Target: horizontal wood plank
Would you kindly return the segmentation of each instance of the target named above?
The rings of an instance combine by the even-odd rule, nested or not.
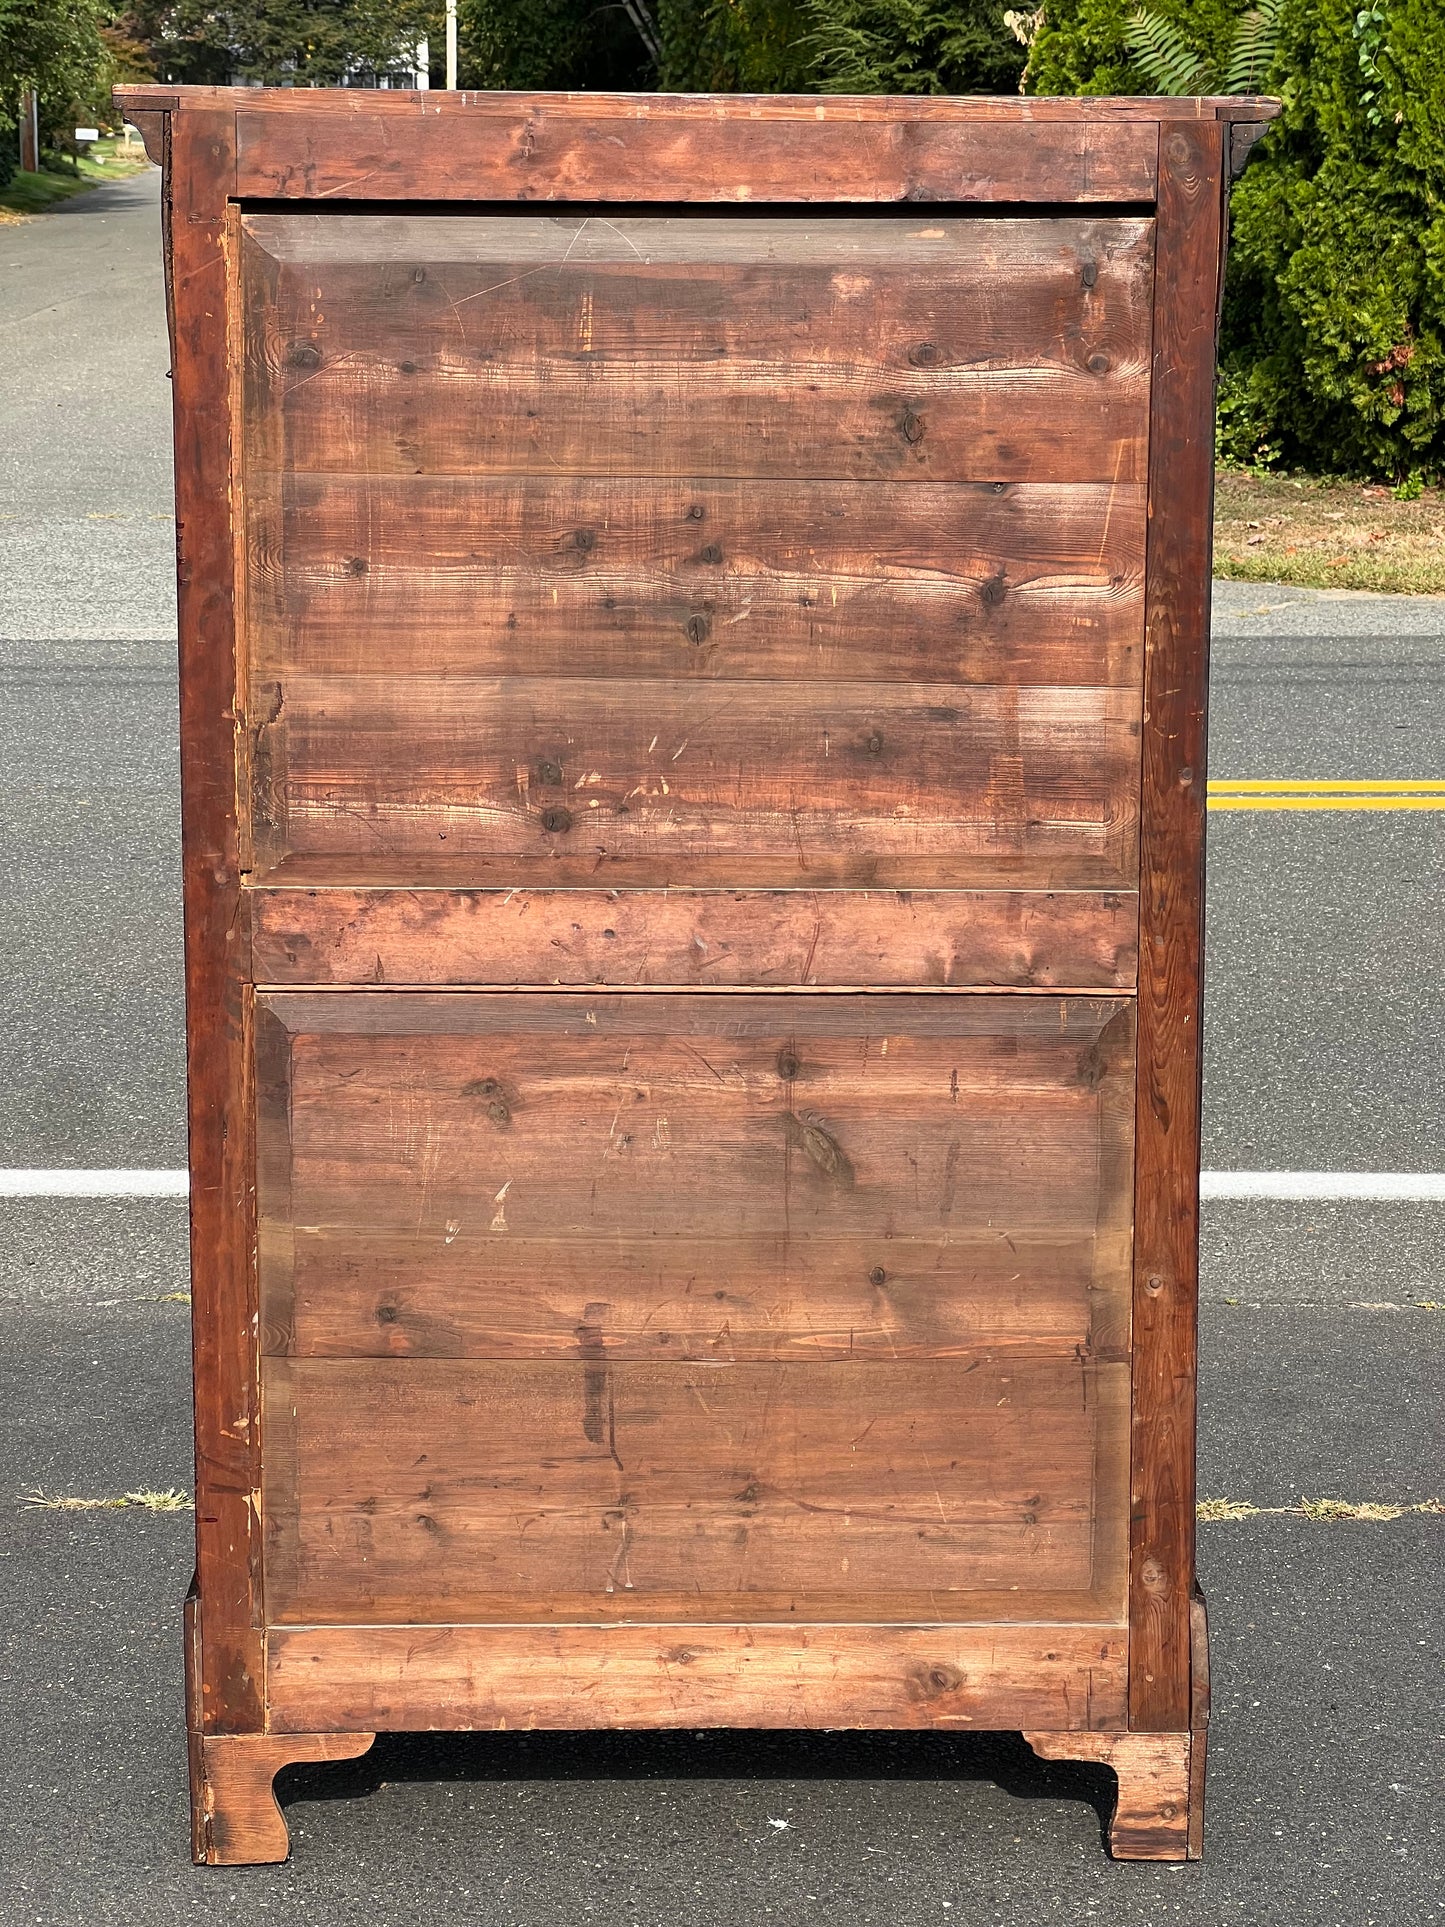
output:
[[[247,224],[245,364],[249,467],[356,474],[500,474],[932,481],[1142,482],[1146,461],[1153,233],[1151,221],[902,219],[538,219],[507,214],[481,217],[251,216]]]
[[[251,475],[247,501],[250,660],[262,678],[299,668],[333,673],[606,675],[613,678],[922,680],[973,683],[1138,686],[1142,636],[1143,489],[1131,484],[933,484],[641,481],[631,478]]]
[[[1098,1528],[1097,1510],[1122,1511],[1127,1367],[1065,1358],[979,1357],[945,1362],[735,1365],[546,1361],[268,1359],[262,1371],[266,1442],[267,1614],[272,1623],[529,1618],[542,1597],[558,1611],[586,1617],[590,1602],[613,1600],[663,1619],[747,1615],[748,1596],[853,1595],[856,1619],[887,1618],[892,1595],[1109,1589],[1123,1598],[1122,1535]]]
[[[1095,1236],[991,1231],[888,1239],[883,1263],[863,1268],[856,1240],[770,1236],[692,1238],[657,1233],[596,1239],[328,1226],[289,1227],[284,1259],[294,1266],[294,1282],[274,1275],[282,1254],[269,1238],[264,1259],[273,1278],[261,1343],[270,1352],[321,1357],[449,1357],[744,1361],[934,1358],[1012,1351],[1118,1358],[1126,1336],[1121,1287],[1128,1260],[1128,1234],[1105,1227]]]
[[[408,889],[307,891],[257,888],[250,896],[254,975],[268,984],[637,986],[666,988],[1006,986],[1056,990],[1130,990],[1135,982],[1138,904],[1131,892],[973,892],[554,890],[429,891]]]
[[[628,1726],[1007,1729],[1045,1716],[1056,1731],[1122,1724],[1125,1643],[1120,1630],[1096,1625],[1013,1625],[910,1627],[712,1626],[670,1633],[653,1627],[408,1627],[276,1629],[269,1637],[267,1687],[272,1724],[280,1732],[326,1727],[400,1730],[437,1728],[576,1729]]]
[[[1087,1235],[1122,1224],[1131,1115],[1132,1009],[1125,1001],[1072,999],[790,998],[384,993],[309,996],[277,992],[258,996],[258,1013],[275,1033],[261,1095],[266,1146],[286,1145],[286,1214],[298,1224],[522,1238],[859,1238],[859,1274],[887,1265],[891,1240],[1005,1233]]]
[[[255,866],[262,876],[287,855],[330,860],[353,885],[390,880],[370,873],[373,860],[406,859],[417,883],[468,858],[508,858],[513,885],[538,884],[559,856],[582,860],[599,882],[614,865],[627,882],[750,884],[749,859],[770,859],[795,884],[1111,889],[1132,884],[1137,863],[1138,695],[1132,690],[1007,688],[991,686],[634,681],[294,675],[252,689]]]
[[[815,98],[781,107],[752,101],[722,110],[709,98],[476,94],[454,97],[466,110],[438,107],[427,93],[311,117],[237,102],[235,189],[242,198],[399,199],[776,202],[1091,201],[1151,200],[1159,165],[1157,119],[973,117],[922,112],[878,114],[877,105],[838,100],[825,109]]]

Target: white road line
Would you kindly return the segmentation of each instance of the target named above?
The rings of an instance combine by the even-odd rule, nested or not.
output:
[[[1361,1200],[1424,1200],[1445,1201],[1445,1173],[1286,1171],[1206,1171],[1201,1174],[1201,1195],[1203,1199]]]
[[[42,1169],[11,1168],[0,1170],[0,1197],[185,1197],[188,1193],[188,1171],[181,1169]]]
[[[1323,1200],[1335,1199],[1445,1201],[1445,1173],[1230,1171],[1204,1171],[1201,1176],[1201,1194],[1204,1199]],[[163,1169],[109,1170],[0,1168],[0,1197],[185,1197],[189,1191],[187,1171]]]

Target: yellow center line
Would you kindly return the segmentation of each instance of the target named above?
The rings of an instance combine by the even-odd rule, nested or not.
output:
[[[1394,811],[1419,810],[1445,812],[1445,797],[1412,796],[1390,797],[1226,797],[1210,797],[1208,807],[1211,812],[1232,811]]]
[[[1445,811],[1445,780],[1279,779],[1220,779],[1208,785],[1208,806],[1211,811],[1307,811],[1374,810],[1403,811],[1418,810]]]

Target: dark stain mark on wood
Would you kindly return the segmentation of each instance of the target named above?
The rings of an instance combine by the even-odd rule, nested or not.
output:
[[[602,1321],[608,1309],[606,1301],[588,1302],[577,1328],[578,1347],[585,1364],[583,1376],[583,1434],[591,1444],[604,1444],[604,1407],[607,1400],[608,1382]]]

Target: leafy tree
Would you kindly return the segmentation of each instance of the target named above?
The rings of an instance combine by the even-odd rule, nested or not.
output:
[[[439,52],[443,15],[439,0],[233,0],[217,5],[204,0],[136,0],[127,16],[128,30],[148,47],[159,78],[179,83],[220,84],[235,81],[308,86],[367,85],[384,78],[404,82],[415,69],[415,51],[420,39],[429,38],[433,52]]]
[[[9,155],[17,144],[21,97],[33,89],[37,94],[42,145],[52,144],[73,122],[77,106],[92,99],[113,72],[112,51],[103,35],[108,13],[102,0],[0,0],[0,144]]]

